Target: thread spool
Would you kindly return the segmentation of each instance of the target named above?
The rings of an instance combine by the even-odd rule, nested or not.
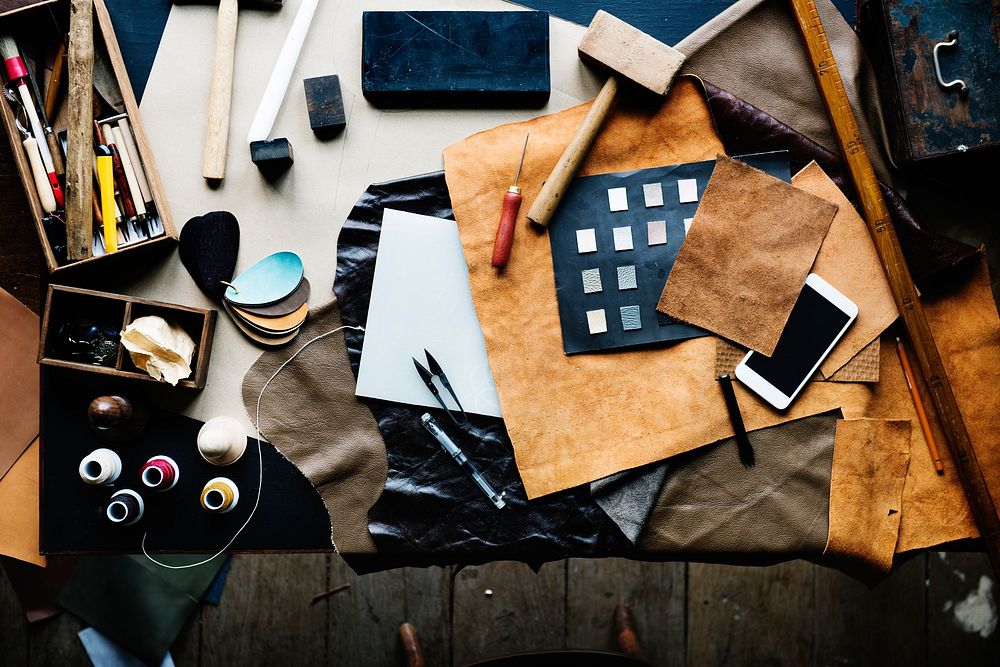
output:
[[[173,459],[164,455],[158,455],[149,459],[140,470],[140,477],[143,484],[150,489],[158,491],[167,491],[175,486],[179,478],[179,467]]]
[[[224,477],[218,477],[209,481],[203,489],[200,498],[202,508],[212,513],[226,513],[230,511],[237,505],[239,498],[238,486],[231,480]]]
[[[144,512],[144,503],[142,497],[136,492],[130,489],[123,489],[113,494],[105,512],[109,521],[115,524],[126,525],[131,525],[140,520]]]
[[[125,397],[117,395],[108,395],[95,398],[88,407],[88,421],[93,431],[104,440],[111,442],[119,442],[134,437],[143,430],[148,420],[148,412],[144,407],[135,405],[132,401]]]
[[[112,450],[105,448],[100,448],[93,451],[81,460],[79,467],[79,475],[85,483],[93,485],[112,485],[118,478],[122,470],[122,462],[118,454]]]
[[[230,417],[223,416],[213,418],[206,422],[199,431],[197,442],[199,454],[208,462],[214,465],[223,466],[233,463],[239,459],[245,451],[247,444],[247,436],[243,427],[236,419]]]

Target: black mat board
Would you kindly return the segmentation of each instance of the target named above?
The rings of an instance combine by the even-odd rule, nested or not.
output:
[[[693,217],[715,165],[714,160],[574,178],[549,228],[549,235],[565,354],[601,351],[681,340],[708,335],[703,329],[676,321],[656,312],[656,306],[685,235],[684,219]],[[791,177],[787,150],[738,156],[740,160],[787,182]],[[647,246],[647,221],[664,221],[667,229],[667,243]],[[677,180],[697,179],[698,202],[679,203]],[[597,241],[597,252],[578,253],[577,230],[595,229]],[[629,210],[610,212],[608,189],[626,187]],[[615,227],[631,227],[633,249],[616,251],[612,240]],[[639,306],[641,329],[624,330],[620,307]],[[644,201],[643,184],[661,183],[663,204],[647,208]],[[594,269],[600,270],[602,289],[598,292],[585,294],[581,272]],[[590,334],[586,311],[601,310],[605,312],[607,332]],[[618,267],[634,266],[637,288],[618,290]]]

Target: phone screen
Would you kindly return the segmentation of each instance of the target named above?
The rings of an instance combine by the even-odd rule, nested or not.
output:
[[[807,283],[794,306],[777,344],[774,354],[770,358],[754,351],[746,360],[745,364],[786,396],[793,394],[850,320],[849,315],[825,298]]]

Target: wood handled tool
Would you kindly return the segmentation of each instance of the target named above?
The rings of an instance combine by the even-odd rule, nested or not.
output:
[[[37,145],[37,140],[29,136],[23,140],[23,146],[29,163],[42,210],[46,213],[53,213],[56,209],[56,203],[50,187]]]
[[[580,57],[602,64],[612,72],[574,136],[563,152],[533,203],[527,216],[530,221],[542,226],[548,226],[569,185],[584,160],[613,106],[623,80],[631,81],[659,95],[666,95],[676,74],[684,62],[683,54],[600,9],[592,21],[579,46]]]
[[[235,60],[235,50],[239,7],[252,7],[268,9],[281,9],[282,0],[218,0],[219,5],[216,28],[216,40],[203,161],[203,176],[206,180],[217,181],[224,179],[227,159],[232,89]],[[188,4],[193,0],[175,0],[175,4]]]
[[[863,213],[877,252],[887,276],[891,291],[917,357],[919,366],[926,381],[960,481],[987,554],[995,573],[1000,574],[1000,517],[988,488],[930,329],[864,144],[814,0],[789,0],[796,23],[804,39],[820,92],[828,111],[845,162],[862,204]]]
[[[92,78],[94,54],[93,0],[70,0],[70,34],[68,52],[69,90],[67,129],[66,185],[68,195],[66,205],[67,256],[70,261],[85,259],[91,256],[93,244],[93,216],[92,212],[94,151],[93,146],[93,89]]]
[[[103,224],[104,244],[106,253],[116,252],[117,248],[117,229],[115,217],[113,162],[111,151],[105,146],[100,146],[96,161],[101,197]]]
[[[513,185],[509,187],[503,198],[502,210],[495,240],[492,258],[492,266],[496,268],[504,268],[508,263],[514,235],[516,219],[523,199],[520,187],[517,185],[523,164],[530,133],[526,137]]]

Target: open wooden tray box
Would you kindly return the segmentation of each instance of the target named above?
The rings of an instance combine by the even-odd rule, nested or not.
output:
[[[120,331],[137,318],[148,315],[158,315],[184,329],[197,345],[191,362],[192,376],[180,381],[177,386],[200,389],[205,387],[217,312],[116,294],[56,285],[49,285],[41,331],[41,341],[38,360],[40,364],[160,383],[149,376],[146,372],[135,367],[128,352],[120,342],[113,363],[106,365],[91,364],[60,358],[57,342],[59,328],[66,322],[93,324]]]
[[[36,191],[29,164],[22,143],[22,136],[15,123],[14,113],[8,101],[0,98],[0,118],[8,137],[36,227],[46,264],[52,275],[86,266],[90,267],[127,266],[123,260],[154,251],[167,251],[177,240],[177,231],[173,224],[168,204],[127,73],[108,10],[103,0],[94,0],[95,52],[106,58],[118,86],[147,178],[159,221],[163,228],[163,234],[123,246],[118,251],[73,262],[60,262],[49,240],[43,221],[44,213]],[[0,29],[11,32],[22,48],[33,45],[39,40],[28,27],[35,26],[35,30],[48,29],[55,35],[57,27],[49,12],[62,17],[68,16],[68,0],[0,0]],[[49,118],[56,132],[66,128],[55,118]],[[128,267],[141,267],[143,262],[130,262]],[[62,105],[65,114],[65,96]]]

